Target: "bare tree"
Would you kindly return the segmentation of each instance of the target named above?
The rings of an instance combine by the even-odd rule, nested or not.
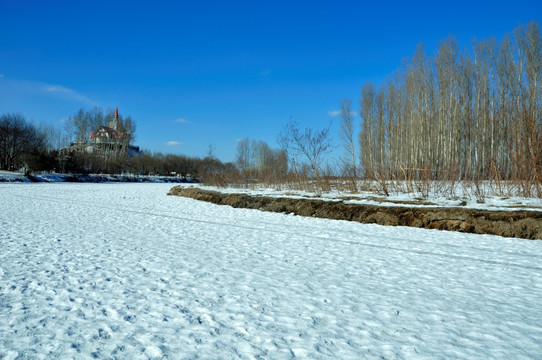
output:
[[[354,135],[354,117],[352,111],[352,101],[346,98],[341,101],[340,108],[341,106],[340,135],[342,139],[345,152],[343,160],[346,175],[351,179],[354,191],[356,191],[357,166],[356,165],[357,161],[355,148]]]
[[[362,120],[361,129],[359,136],[360,154],[360,162],[365,176],[371,178],[375,177],[374,173],[375,161],[374,155],[375,147],[374,131],[375,95],[375,87],[370,81],[362,87],[359,100],[360,106],[360,116]]]
[[[37,127],[38,132],[43,136],[45,143],[45,150],[48,151],[58,150],[69,145],[69,142],[64,134],[62,129],[59,125],[47,124],[40,123]]]
[[[88,137],[91,132],[96,130],[92,128],[92,120],[91,113],[81,108],[76,112],[73,116],[69,117],[65,124],[65,131],[70,132],[69,136],[72,141],[79,143],[84,143],[88,142]]]
[[[236,163],[239,169],[242,173],[246,173],[251,167],[252,158],[250,142],[250,138],[245,138],[238,141],[236,151]]]
[[[306,165],[308,166],[322,188],[328,187],[324,181],[322,174],[322,164],[324,155],[330,152],[332,148],[332,141],[330,135],[331,122],[328,127],[318,131],[314,131],[309,128],[305,128],[304,131],[300,130],[298,122],[290,120],[283,129],[279,136],[279,142],[287,154],[289,158],[293,159],[293,166]]]
[[[270,148],[266,142],[253,140],[245,138],[238,141],[236,153],[236,165],[245,179],[255,179],[266,182],[275,182],[286,176],[288,170],[287,159],[283,151]]]
[[[211,142],[208,146],[208,149],[206,158],[211,159],[216,159],[216,148],[214,144],[212,143]]]
[[[44,149],[44,138],[32,124],[28,123],[24,117],[20,114],[5,114],[0,117],[0,169],[13,170],[23,165],[23,156],[30,154],[37,154]]]

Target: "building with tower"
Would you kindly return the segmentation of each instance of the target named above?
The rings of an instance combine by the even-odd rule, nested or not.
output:
[[[119,117],[118,108],[116,106],[113,118],[109,121],[108,126],[103,125],[89,135],[90,143],[93,152],[116,153],[127,153],[131,156],[139,152],[139,147],[133,146],[130,144],[131,140],[131,135],[125,128],[123,123]]]
[[[128,134],[123,130],[119,120],[118,111],[118,107],[116,107],[113,119],[109,121],[108,126],[103,125],[89,135],[90,143],[99,144],[104,144],[115,145],[126,142],[129,143],[130,139]]]
[[[65,152],[71,152],[101,154],[105,156],[125,154],[132,156],[137,155],[140,151],[138,146],[131,145],[132,138],[129,125],[125,123],[121,117],[119,117],[118,107],[116,107],[112,119],[108,121],[108,124],[99,126],[96,130],[90,133],[88,137],[88,142],[80,142],[72,143],[69,147],[61,150]],[[125,126],[129,127],[126,130]]]

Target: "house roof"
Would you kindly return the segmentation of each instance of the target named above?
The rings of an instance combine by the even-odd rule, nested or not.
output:
[[[92,132],[89,136],[90,139],[101,137],[105,137],[113,139],[120,139],[127,133],[123,132],[116,132],[113,128],[106,126],[101,126],[94,132]]]

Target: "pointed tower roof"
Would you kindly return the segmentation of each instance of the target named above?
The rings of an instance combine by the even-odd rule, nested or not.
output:
[[[116,106],[114,116],[115,119],[118,118],[118,106]]]

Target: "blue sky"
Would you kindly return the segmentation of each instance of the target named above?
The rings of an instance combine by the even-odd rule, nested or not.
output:
[[[371,2],[346,1],[51,1],[0,0],[0,113],[19,112],[31,121],[58,125],[82,107],[90,109],[95,106],[112,110],[116,105],[123,116],[131,115],[137,124],[136,144],[147,150],[204,157],[211,143],[222,161],[233,161],[238,139],[246,137],[264,141],[276,148],[276,137],[290,116],[304,127],[323,128],[333,119],[334,137],[338,140],[339,118],[333,116],[343,98],[353,98],[354,110],[358,110],[357,100],[362,86],[367,81],[380,82],[400,66],[403,59],[412,56],[418,43],[422,43],[430,55],[442,39],[454,34],[462,48],[469,49],[472,39],[501,38],[521,23],[525,25],[532,20],[542,22],[542,1]]]

